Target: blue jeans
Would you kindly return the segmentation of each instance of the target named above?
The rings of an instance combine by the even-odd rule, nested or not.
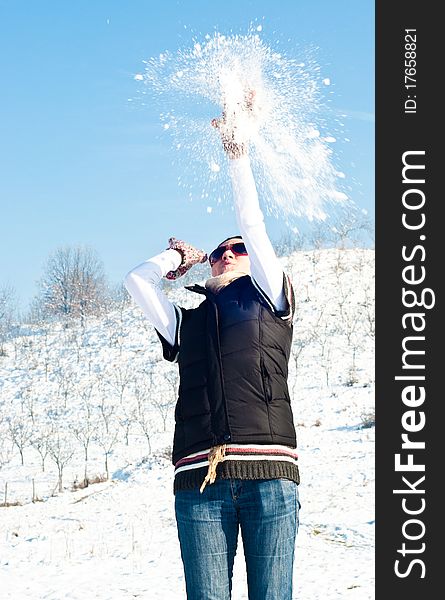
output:
[[[295,540],[299,521],[298,485],[287,479],[259,480],[218,479],[212,485],[208,484],[201,495],[198,489],[176,491],[175,502],[176,519],[185,575],[187,600],[229,600],[231,596],[233,567],[237,546],[238,531],[241,529],[246,565],[249,600],[292,600],[292,580]]]

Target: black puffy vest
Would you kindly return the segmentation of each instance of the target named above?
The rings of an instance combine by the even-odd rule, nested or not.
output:
[[[172,463],[192,453],[223,443],[250,444],[280,444],[296,448],[296,437],[287,383],[288,365],[292,339],[292,324],[275,313],[252,282],[250,276],[244,276],[235,280],[216,295],[200,286],[192,286],[187,289],[206,295],[206,299],[195,309],[181,309],[181,319],[178,342],[173,349],[160,335],[164,350],[164,357],[170,360],[178,359],[180,378],[179,394],[175,412],[175,428]]]

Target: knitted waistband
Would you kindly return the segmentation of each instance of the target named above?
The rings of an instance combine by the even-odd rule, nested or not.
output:
[[[297,465],[293,463],[281,461],[227,461],[219,463],[216,468],[216,479],[245,479],[256,480],[285,478],[300,483],[299,470]],[[174,482],[174,493],[180,490],[189,489],[200,488],[208,471],[208,467],[204,467],[180,472],[175,475]]]

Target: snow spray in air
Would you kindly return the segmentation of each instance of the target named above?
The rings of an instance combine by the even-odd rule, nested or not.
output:
[[[244,35],[207,35],[202,42],[194,41],[193,47],[173,53],[166,52],[145,62],[145,74],[135,76],[146,84],[146,91],[161,108],[162,126],[172,134],[173,146],[178,152],[178,159],[185,168],[179,183],[189,189],[189,196],[193,198],[197,192],[202,199],[219,203],[228,194],[227,177],[222,175],[227,163],[224,156],[218,132],[211,125],[211,119],[225,111],[227,115],[236,115],[237,135],[248,141],[249,153],[261,200],[269,213],[290,220],[291,216],[325,220],[327,208],[331,205],[345,202],[348,197],[338,188],[339,178],[344,177],[334,167],[330,145],[336,138],[320,134],[322,100],[319,67],[308,51],[304,61],[288,57],[272,49],[261,40],[256,30]],[[245,97],[254,92],[254,101],[251,110],[245,110]]]

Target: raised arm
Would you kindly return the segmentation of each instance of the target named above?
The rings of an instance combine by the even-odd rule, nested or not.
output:
[[[134,268],[125,276],[124,283],[126,288],[134,300],[138,304],[149,321],[162,336],[166,339],[169,344],[174,345],[177,323],[177,316],[175,306],[167,297],[160,287],[161,279],[169,272],[174,271],[181,265],[181,255],[175,250],[169,249],[151,258]]]
[[[161,288],[160,282],[163,277],[172,280],[182,276],[192,267],[207,260],[207,255],[202,251],[183,241],[172,237],[169,241],[169,249],[142,263],[128,273],[124,279],[125,286],[132,297],[142,310],[149,321],[161,335],[173,347],[177,337],[178,309],[167,297]]]
[[[284,276],[282,266],[274,250],[267,233],[262,212],[259,205],[258,196],[248,156],[244,154],[238,158],[229,158],[229,169],[232,182],[234,204],[238,226],[249,254],[251,266],[251,276],[271,301],[275,308],[279,311],[286,310],[287,302],[283,288]]]
[[[255,92],[251,90],[246,92],[244,102],[230,111],[224,110],[221,119],[213,119],[212,125],[219,130],[223,146],[229,160],[229,168],[232,184],[234,203],[238,226],[249,255],[251,267],[251,276],[272,303],[277,311],[287,310],[288,305],[284,288],[284,275],[281,264],[276,255],[265,228],[264,217],[259,205],[258,195],[247,151],[248,145],[248,139],[244,139],[243,127],[238,127],[243,120],[254,118],[253,110],[255,101]]]

